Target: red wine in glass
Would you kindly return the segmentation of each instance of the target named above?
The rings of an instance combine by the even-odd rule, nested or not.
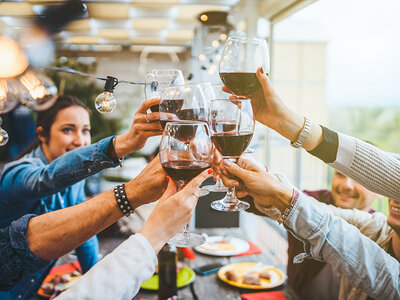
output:
[[[239,157],[245,150],[249,144],[253,136],[253,132],[247,132],[229,133],[223,132],[225,133],[215,133],[211,138],[215,146],[220,153],[225,157]]]
[[[210,164],[205,162],[199,161],[169,161],[162,164],[164,170],[173,180],[180,181],[187,183],[206,169],[210,168]]]
[[[259,89],[262,88],[256,76],[256,73],[242,72],[223,72],[219,74],[221,79],[224,84],[230,91],[236,95],[251,96]]]

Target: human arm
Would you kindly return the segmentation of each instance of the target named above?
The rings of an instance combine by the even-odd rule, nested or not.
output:
[[[386,241],[389,237],[391,231],[390,227],[387,223],[387,218],[383,214],[379,212],[375,212],[371,214],[367,212],[356,209],[345,209],[317,201],[313,197],[309,197],[310,201],[319,206],[323,209],[329,213],[333,215],[341,218],[350,224],[358,228],[362,234],[368,237],[379,245]]]
[[[166,191],[153,210],[145,224],[138,234],[132,236],[80,278],[70,289],[60,295],[58,299],[132,299],[138,291],[142,283],[153,275],[157,261],[156,255],[163,245],[189,222],[198,199],[195,194],[199,192],[199,186],[209,175],[208,170],[201,173],[180,191],[176,193],[176,184],[171,179]]]
[[[299,197],[284,222],[285,227],[297,238],[304,242],[306,251],[315,259],[325,261],[330,264],[348,279],[354,287],[361,289],[374,298],[385,299],[396,299],[400,297],[399,283],[400,267],[399,263],[369,238],[361,234],[359,230],[342,219],[333,215],[324,209],[310,197],[300,193]],[[264,171],[252,169],[247,164],[245,169],[228,162],[227,170],[232,174],[240,178],[243,183],[241,188],[247,190],[249,194],[253,196],[255,201],[262,206],[267,206],[271,205],[278,208],[282,214],[289,205],[292,197],[292,189],[270,174]]]
[[[369,144],[352,137],[332,131],[311,121],[311,129],[309,134],[302,146],[305,150],[329,164],[343,174],[353,179],[372,191],[398,201],[400,201],[400,162],[391,155]],[[273,88],[267,76],[259,68],[257,72],[257,77],[262,87],[252,98],[252,102],[254,113],[256,120],[269,127],[292,142],[296,140],[304,124],[304,117],[298,114],[285,105],[285,104]]]
[[[6,291],[10,289],[23,278],[37,271],[46,266],[49,262],[38,257],[33,253],[31,251],[26,240],[25,235],[29,221],[36,215],[26,215],[12,222],[10,226],[5,228],[0,229],[0,291]]]
[[[59,257],[69,252],[78,247],[87,240],[113,223],[123,216],[116,202],[113,190],[111,190],[96,196],[89,200],[74,206],[51,212],[34,218],[30,221],[26,236],[30,249],[36,256],[49,261]],[[166,188],[166,176],[162,168],[157,156],[137,177],[126,184],[125,187],[126,194],[133,209],[135,209],[142,205],[158,200]]]

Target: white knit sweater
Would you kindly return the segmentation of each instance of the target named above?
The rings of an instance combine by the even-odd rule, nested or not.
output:
[[[338,133],[339,142],[336,161],[329,165],[345,175],[353,179],[367,188],[372,191],[400,202],[400,162],[392,155],[381,150],[374,146],[353,137]]]

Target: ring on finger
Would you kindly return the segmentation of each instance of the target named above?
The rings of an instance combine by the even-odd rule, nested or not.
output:
[[[144,116],[147,124],[148,123],[150,122],[147,116],[147,114],[145,114]]]
[[[197,194],[197,191],[194,191],[193,194],[196,198],[199,198],[201,196]]]

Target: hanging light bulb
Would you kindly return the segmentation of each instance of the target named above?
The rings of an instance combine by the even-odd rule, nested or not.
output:
[[[113,112],[117,105],[117,101],[114,96],[113,93],[115,87],[118,83],[118,82],[117,78],[109,76],[107,76],[107,78],[104,89],[104,92],[98,95],[95,100],[95,107],[97,111],[103,114],[107,114]]]
[[[28,66],[28,61],[25,55],[20,48],[16,42],[8,37],[0,36],[0,78],[10,78],[15,77],[19,75],[25,71]]]
[[[50,79],[43,75],[35,74],[33,72],[29,71],[19,78],[25,89],[21,97],[21,103],[25,105],[29,108],[38,111],[47,109],[53,105],[57,98],[57,94],[58,92],[57,88],[54,84]]]
[[[0,146],[4,146],[8,142],[9,138],[8,134],[5,130],[1,128],[2,120],[1,116],[0,118]]]
[[[0,114],[4,114],[10,111],[15,108],[20,101],[22,86],[18,79],[12,79],[0,79]]]

